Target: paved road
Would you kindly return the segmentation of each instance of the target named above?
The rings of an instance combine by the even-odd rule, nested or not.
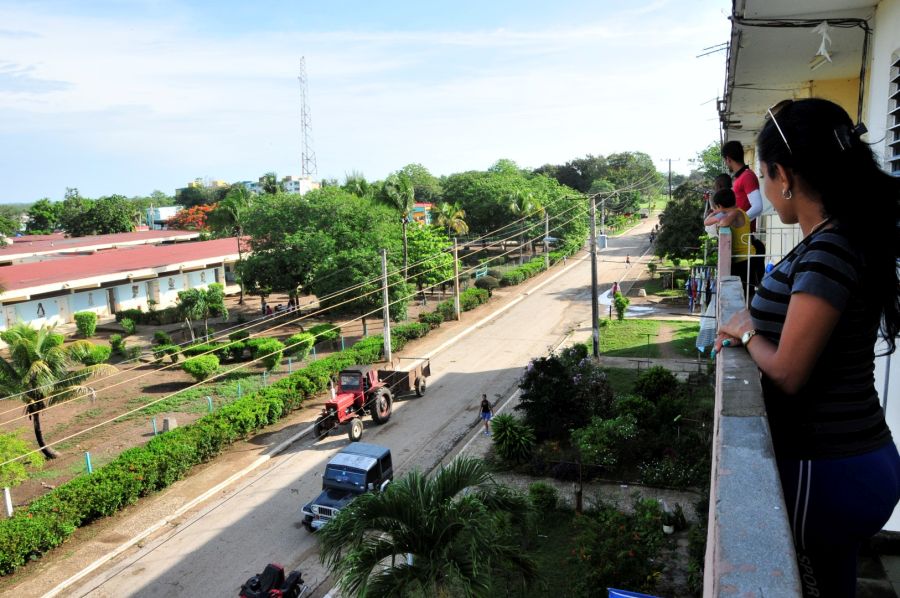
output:
[[[327,459],[348,442],[346,435],[336,433],[319,441],[300,440],[261,471],[238,483],[227,495],[201,507],[172,531],[120,556],[77,587],[65,591],[66,596],[123,597],[237,596],[240,584],[273,560],[291,568],[300,567],[309,583],[325,578],[326,573],[318,562],[316,539],[301,527],[300,506],[320,492],[320,474]],[[590,326],[590,260],[571,259],[561,273],[549,273],[549,281],[534,292],[524,287],[522,300],[432,358],[432,373],[426,397],[395,402],[395,412],[388,424],[377,426],[367,419],[364,441],[392,447],[396,472],[402,474],[413,468],[427,470],[439,463],[474,426],[481,392],[493,398],[508,397],[529,358],[544,354],[574,330]],[[637,268],[638,257],[645,252],[651,221],[645,221],[625,237],[611,239],[609,248],[601,253],[600,279],[605,287],[626,275],[625,255],[631,255],[632,268]]]

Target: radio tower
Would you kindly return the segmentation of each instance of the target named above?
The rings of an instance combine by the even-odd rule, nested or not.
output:
[[[302,144],[301,153],[301,176],[313,178],[317,172],[316,158],[312,145],[311,118],[308,100],[308,82],[305,64],[305,57],[301,57],[300,64],[300,70],[298,78],[300,84],[301,102],[301,140]]]

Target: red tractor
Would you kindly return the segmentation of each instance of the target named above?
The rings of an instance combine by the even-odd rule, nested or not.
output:
[[[349,424],[348,434],[351,441],[359,441],[363,433],[363,424],[361,418],[365,413],[369,413],[377,424],[385,424],[391,416],[393,399],[391,391],[385,383],[379,379],[379,371],[370,365],[359,365],[342,370],[338,375],[338,384],[333,398],[326,403],[315,424],[314,433],[319,438],[338,425]]]

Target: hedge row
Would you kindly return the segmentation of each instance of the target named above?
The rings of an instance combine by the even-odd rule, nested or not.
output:
[[[79,527],[114,513],[142,497],[164,488],[185,476],[192,467],[213,458],[229,445],[277,421],[312,397],[326,390],[332,376],[349,365],[373,363],[381,359],[383,354],[383,337],[372,336],[360,340],[349,349],[331,354],[266,387],[222,407],[190,424],[155,437],[145,445],[129,449],[90,475],[82,475],[56,488],[15,513],[14,517],[0,521],[0,575],[5,575],[62,543]],[[400,351],[409,340],[426,335],[430,329],[440,324],[439,317],[426,317],[426,321],[398,326],[392,331],[392,349]],[[481,289],[469,289],[460,295],[461,310],[467,311],[487,301],[487,292]],[[336,326],[326,324],[309,330],[311,334],[326,331],[317,339],[336,340],[341,332]],[[235,339],[252,351],[260,352],[268,339]],[[172,355],[172,345],[156,348],[160,355]],[[443,302],[436,313],[442,316],[448,302]],[[129,312],[127,317],[145,323]]]
[[[118,310],[115,315],[117,322],[121,322],[121,320],[126,318],[132,320],[135,324],[146,325],[154,324],[158,325],[165,324],[169,324],[181,321],[180,315],[176,307],[173,307],[160,310],[153,310],[145,312],[139,309]]]
[[[17,512],[13,518],[0,521],[0,575],[5,575],[63,542],[76,528],[113,513],[147,495],[168,486],[185,475],[193,466],[213,458],[230,444],[274,422],[301,405],[308,398],[326,390],[331,377],[343,368],[356,363],[371,363],[381,358],[382,337],[368,337],[351,348],[318,360],[282,380],[219,409],[191,424],[158,436],[143,446],[126,450],[111,462],[88,475],[82,475],[60,486]],[[399,347],[406,343],[397,337]]]

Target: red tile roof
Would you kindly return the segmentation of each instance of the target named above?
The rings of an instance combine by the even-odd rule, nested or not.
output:
[[[9,259],[14,257],[21,258],[31,255],[72,251],[82,251],[112,247],[116,245],[127,244],[149,244],[178,239],[183,240],[194,239],[200,236],[197,231],[170,230],[147,230],[124,233],[78,237],[65,237],[60,233],[49,235],[26,236],[14,238],[13,243],[0,248],[0,260]]]
[[[236,237],[218,240],[161,245],[144,245],[101,252],[86,256],[58,256],[42,261],[0,267],[0,286],[7,292],[69,282],[74,289],[79,281],[105,275],[120,274],[123,279],[131,272],[155,268],[177,269],[181,264],[203,261],[213,263],[227,257],[236,256],[238,252]]]

